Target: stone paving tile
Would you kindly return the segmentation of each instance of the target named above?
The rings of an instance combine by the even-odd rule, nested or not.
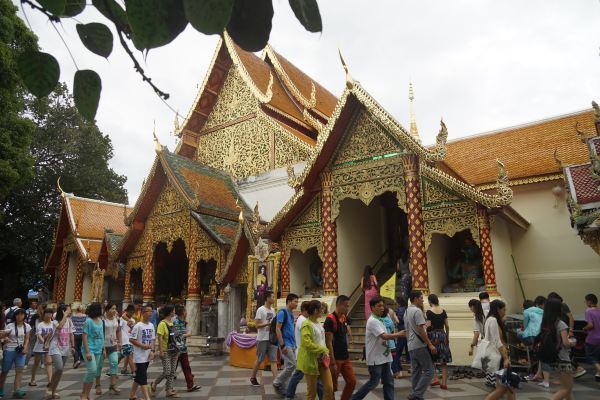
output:
[[[272,386],[273,377],[269,371],[260,371],[259,379],[264,385],[260,387],[252,387],[249,383],[250,370],[229,366],[227,356],[216,357],[208,356],[189,356],[195,378],[195,383],[202,386],[201,390],[193,393],[187,393],[183,374],[179,371],[175,384],[181,398],[201,400],[257,400],[261,399],[270,400],[279,399]],[[426,400],[482,400],[489,392],[481,379],[450,381],[449,390],[434,388],[429,389],[426,395]],[[78,399],[85,371],[83,366],[78,369],[66,368],[59,388],[62,399]],[[575,381],[575,396],[576,400],[600,400],[600,383],[595,382],[591,373]],[[536,385],[524,383],[517,393],[517,398],[524,400],[549,400],[555,390],[542,388]],[[107,393],[109,376],[103,375],[101,381],[105,393],[100,396],[91,395],[95,399],[126,399],[132,381],[130,377],[119,376],[118,386],[122,394],[113,396]],[[41,370],[37,377],[38,387],[26,387],[28,400],[38,400],[44,398],[46,381],[45,371]],[[410,391],[410,379],[395,380],[395,395],[397,399],[405,399]],[[156,361],[149,369],[149,380],[156,378],[161,372],[160,362]],[[367,395],[366,400],[379,400],[384,398],[381,386]],[[10,372],[5,390],[7,400],[11,397],[14,372]],[[298,386],[296,399],[304,399],[306,395],[306,384],[302,381]],[[160,384],[156,399],[165,399],[164,384]],[[26,386],[30,376],[30,369],[25,372],[24,381]],[[365,377],[359,376],[357,387],[365,382]],[[345,385],[340,377],[339,390],[341,391]],[[336,395],[339,399],[340,392]]]

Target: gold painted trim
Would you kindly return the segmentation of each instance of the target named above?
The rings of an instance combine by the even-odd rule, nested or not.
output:
[[[529,184],[545,182],[564,179],[564,175],[561,173],[556,173],[556,174],[537,176],[529,177],[527,178],[511,179],[508,186],[517,186]],[[476,185],[477,190],[484,191],[494,189],[497,185],[494,183],[487,183],[485,184]]]
[[[311,79],[311,95],[310,99],[306,99],[306,98],[300,91],[293,82],[280,63],[274,50],[268,43],[263,54],[268,55],[277,73],[282,79],[284,83],[287,88],[294,96],[300,103],[304,108],[312,109],[316,107],[316,90],[314,82]]]
[[[266,92],[265,94],[258,88],[246,69],[243,63],[240,59],[238,55],[232,40],[226,31],[223,34],[223,39],[228,50],[233,63],[237,68],[240,75],[256,98],[262,103],[270,103],[272,96],[273,75],[269,71],[269,81]]]

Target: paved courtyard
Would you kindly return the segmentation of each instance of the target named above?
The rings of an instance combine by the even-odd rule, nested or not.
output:
[[[179,370],[175,384],[181,398],[225,400],[243,399],[247,400],[278,399],[273,390],[271,373],[263,372],[264,380],[264,387],[253,387],[249,385],[249,370],[229,366],[227,356],[198,356],[190,357],[192,369],[195,376],[195,382],[203,387],[195,393],[186,393],[184,377]],[[457,400],[482,400],[488,392],[482,380],[478,379],[450,381],[448,390],[430,389],[425,399],[432,400],[450,399]],[[83,366],[78,369],[67,368],[59,387],[62,399],[78,399],[85,370]],[[585,400],[600,399],[600,383],[594,381],[593,375],[589,373],[577,380],[575,391],[575,400]],[[544,389],[534,384],[524,383],[518,393],[518,399],[537,400],[549,399],[553,391]],[[37,377],[38,387],[25,387],[28,393],[26,399],[43,399],[46,381],[44,370]],[[120,376],[118,385],[122,394],[115,396],[106,393],[100,396],[92,396],[96,399],[126,399],[131,383],[131,378]],[[410,382],[405,378],[395,381],[396,398],[405,399],[409,392]],[[160,362],[154,362],[149,369],[149,378],[153,379],[161,373]],[[10,373],[5,390],[6,399],[11,398],[14,373]],[[367,396],[367,400],[383,399],[382,389],[378,388]],[[296,399],[304,399],[306,394],[306,386],[303,381],[298,388]],[[164,384],[160,384],[156,399],[164,398]],[[103,375],[102,380],[103,391],[108,389],[108,376]],[[30,369],[27,369],[24,380],[25,384],[29,381]],[[364,377],[359,377],[359,384],[365,381]],[[340,388],[344,382],[340,379]]]

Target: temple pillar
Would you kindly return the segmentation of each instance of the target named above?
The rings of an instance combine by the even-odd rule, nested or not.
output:
[[[321,177],[322,189],[321,214],[322,228],[323,258],[323,287],[325,296],[338,296],[338,276],[337,253],[337,241],[336,222],[332,218],[331,208],[332,204],[332,192],[331,187],[332,179],[331,172],[324,172]]]
[[[83,280],[83,268],[84,260],[80,257],[78,257],[77,262],[75,276],[74,298],[74,302],[82,302]]]
[[[478,205],[477,211],[479,227],[479,231],[484,279],[487,292],[491,295],[498,295],[492,250],[490,231],[490,220],[487,208]]]
[[[142,271],[143,295],[143,302],[150,302],[154,301],[155,283],[154,253],[154,247],[152,244],[151,240],[148,240],[145,257],[143,270]]]
[[[191,228],[190,237],[188,247],[188,286],[186,302],[186,306],[188,326],[193,335],[199,335],[201,326],[201,307],[200,290],[198,272],[198,262],[196,254],[195,228]]]
[[[54,296],[56,303],[64,302],[65,298],[67,280],[68,266],[68,257],[69,253],[67,251],[63,250],[61,257],[56,279],[55,282],[56,283]]]
[[[281,255],[280,268],[281,284],[282,286],[281,290],[281,294],[282,298],[286,298],[290,291],[290,274],[289,269],[288,258],[286,255],[286,251],[282,240],[280,248]]]
[[[129,267],[130,266],[126,266],[125,271],[124,284],[124,288],[122,305],[122,309],[125,310],[128,305],[130,304],[131,298],[131,271]]]
[[[428,273],[424,226],[422,210],[422,201],[419,171],[419,158],[415,155],[405,155],[402,160],[404,169],[406,199],[409,243],[410,267],[412,278],[412,286],[413,290],[421,290],[425,296],[429,293]]]

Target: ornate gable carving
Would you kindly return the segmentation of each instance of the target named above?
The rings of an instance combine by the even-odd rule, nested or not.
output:
[[[218,96],[216,103],[205,124],[204,129],[209,129],[249,114],[256,111],[257,103],[249,88],[240,76],[236,68],[232,66],[229,70]]]
[[[352,123],[346,134],[345,139],[337,151],[333,165],[343,164],[348,162],[369,159],[376,156],[381,156],[387,154],[400,152],[402,149],[398,142],[391,137],[376,120],[371,114],[364,110],[358,114]]]
[[[323,260],[322,230],[320,214],[321,200],[320,195],[317,195],[306,209],[300,215],[285,232],[283,238],[286,259],[289,258],[291,250],[294,249],[304,252],[312,247],[316,247],[319,255]]]

